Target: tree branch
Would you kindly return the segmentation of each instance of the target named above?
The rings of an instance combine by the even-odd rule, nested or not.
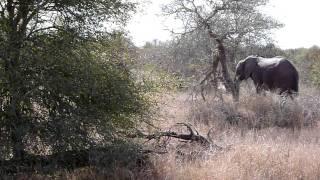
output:
[[[130,134],[125,137],[132,138],[142,138],[150,140],[155,139],[159,139],[163,137],[170,137],[174,138],[188,141],[192,142],[196,142],[207,148],[210,147],[214,147],[218,149],[222,149],[222,147],[216,145],[211,143],[209,140],[202,136],[195,130],[192,129],[191,125],[184,123],[178,123],[174,126],[177,126],[186,127],[189,132],[189,134],[179,134],[175,132],[171,131],[160,132],[153,134],[145,134],[140,131],[139,131],[135,134]]]
[[[29,16],[26,16],[21,26],[25,29],[34,16],[38,14],[41,9],[45,7],[45,6],[49,4],[49,2],[51,1],[47,0],[45,1],[41,4],[37,4],[39,5],[32,11],[31,12]]]
[[[33,30],[30,31],[26,38],[26,40],[30,39],[31,36],[35,33],[42,31],[53,29],[59,29],[59,27],[54,25],[52,26],[46,27]]]
[[[0,3],[1,11],[0,9],[1,18],[5,19],[5,12],[6,8],[5,10],[5,5],[1,4],[3,3],[1,1]]]

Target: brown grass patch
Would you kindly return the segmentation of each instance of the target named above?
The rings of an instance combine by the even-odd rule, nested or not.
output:
[[[158,174],[162,175],[160,179],[249,179],[320,179],[320,163],[318,160],[320,157],[320,147],[317,143],[319,139],[319,133],[315,131],[311,132],[304,130],[299,134],[286,130],[278,128],[272,128],[261,132],[249,131],[244,135],[240,133],[233,133],[226,136],[217,143],[232,145],[223,151],[209,155],[203,158],[188,162],[184,162],[178,161],[174,153],[164,157],[155,157],[155,165],[157,168]],[[306,141],[306,137],[314,136],[311,138]]]
[[[176,154],[179,147],[175,145],[176,149],[172,148],[169,154],[153,156],[153,162],[156,171],[159,176],[155,179],[249,179],[320,179],[320,145],[319,147],[320,133],[319,128],[317,125],[320,118],[320,104],[318,92],[311,89],[303,89],[298,98],[294,101],[288,100],[283,109],[280,109],[280,98],[276,95],[268,93],[266,96],[260,96],[246,92],[242,95],[239,103],[235,104],[227,97],[224,102],[211,99],[205,102],[200,99],[179,101],[173,101],[177,104],[181,104],[176,109],[169,109],[174,112],[172,117],[167,120],[174,123],[176,119],[182,119],[181,114],[204,135],[208,133],[209,138],[217,145],[224,147],[223,151],[203,152],[201,156],[198,154],[186,161]],[[193,145],[191,145],[189,150],[194,151]],[[162,126],[166,127],[167,123]]]

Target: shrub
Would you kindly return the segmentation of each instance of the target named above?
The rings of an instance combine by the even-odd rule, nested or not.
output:
[[[10,158],[10,154],[16,155],[13,151],[21,151],[25,153],[42,154],[47,154],[72,150],[79,150],[99,146],[103,146],[121,137],[120,132],[129,131],[135,128],[137,124],[143,121],[148,112],[149,103],[140,85],[136,83],[125,64],[127,51],[118,51],[126,48],[122,38],[118,36],[105,37],[94,41],[74,39],[74,34],[67,32],[61,32],[57,37],[38,39],[37,48],[25,48],[21,54],[27,61],[21,61],[17,70],[23,80],[16,86],[22,94],[11,94],[9,90],[13,85],[9,83],[8,77],[4,75],[0,77],[1,86],[0,103],[2,110],[0,114],[0,137],[1,149],[0,158]],[[19,121],[12,121],[12,106],[15,106]],[[0,64],[0,74],[4,73],[2,64]],[[115,46],[109,46],[116,41],[121,41]],[[12,99],[18,101],[13,103]],[[108,54],[116,52],[116,54]]]

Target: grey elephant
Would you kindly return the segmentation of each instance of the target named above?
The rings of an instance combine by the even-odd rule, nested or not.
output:
[[[298,72],[292,63],[284,57],[278,56],[271,58],[266,58],[255,56],[250,56],[242,60],[238,63],[236,67],[236,71],[235,80],[239,83],[243,80],[250,78],[252,79],[256,88],[257,93],[259,93],[263,90],[277,91],[280,95],[284,94],[288,95],[293,98],[292,94],[297,94],[299,87],[299,76]]]

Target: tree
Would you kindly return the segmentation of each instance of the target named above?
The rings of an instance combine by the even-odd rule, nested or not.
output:
[[[139,88],[134,82],[124,62],[130,59],[126,51],[126,42],[121,33],[113,32],[115,26],[123,26],[135,8],[135,4],[120,0],[0,0],[0,7],[0,103],[0,140],[5,146],[6,153],[1,153],[2,159],[4,155],[12,154],[14,159],[23,159],[30,148],[36,148],[41,145],[55,152],[87,148],[95,145],[100,141],[106,142],[116,138],[117,129],[127,129],[135,126],[135,120],[143,114],[146,107],[145,100]]]
[[[319,86],[320,84],[320,75],[319,71],[320,63],[320,48],[317,46],[313,46],[309,48],[306,48],[288,49],[284,51],[287,57],[291,59],[297,67],[297,68],[299,72],[299,81],[305,85],[310,86],[314,85]]]
[[[176,19],[180,19],[184,26],[184,30],[183,35],[197,31],[206,31],[209,37],[214,41],[216,46],[213,51],[215,54],[212,64],[212,69],[202,82],[206,82],[213,73],[215,81],[218,64],[220,63],[225,86],[227,90],[232,93],[234,99],[237,100],[239,95],[238,83],[231,78],[227,65],[227,60],[226,41],[232,42],[237,49],[241,45],[242,45],[260,41],[266,38],[270,29],[281,27],[281,24],[278,23],[271,18],[266,16],[259,12],[259,8],[267,3],[267,0],[260,0],[256,1],[248,0],[241,1],[237,0],[175,0],[164,8],[164,12],[169,15],[174,15]]]

